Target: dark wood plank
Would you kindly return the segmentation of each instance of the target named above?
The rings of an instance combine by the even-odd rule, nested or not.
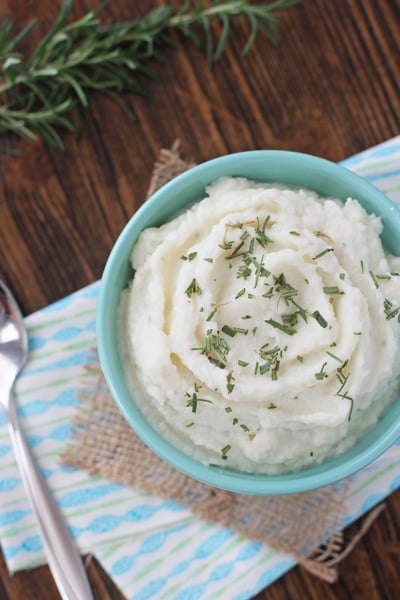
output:
[[[241,55],[247,32],[245,25],[239,23],[224,57],[211,73],[206,67],[202,51],[187,43],[165,52],[165,63],[154,66],[163,83],[147,82],[149,98],[131,97],[127,99],[138,117],[131,123],[118,106],[102,98],[93,98],[91,109],[81,116],[85,135],[78,141],[66,136],[67,151],[50,151],[40,144],[21,144],[22,157],[0,156],[0,275],[12,286],[27,314],[99,278],[109,251],[128,218],[144,200],[154,160],[160,148],[170,146],[174,139],[181,138],[187,157],[199,162],[224,153],[257,148],[275,148],[309,152],[337,161],[396,135],[400,129],[400,110],[398,89],[400,25],[398,0],[350,0],[341,3],[328,0],[305,0],[282,15],[280,47],[275,48],[260,37],[247,57]],[[342,565],[338,582],[330,586],[297,567],[258,596],[259,600],[341,599],[364,600],[394,599],[400,594],[400,545],[399,540],[400,492],[394,493],[387,502],[387,508]],[[54,599],[58,596],[47,567],[8,576],[4,562],[0,560],[0,598],[6,600]],[[0,4],[0,21],[7,15],[16,19],[20,28],[35,14],[42,19],[32,38],[32,44],[57,14],[59,4],[48,0],[4,0]],[[149,0],[133,2],[114,0],[105,11],[105,18],[128,19],[143,15],[156,3]],[[120,597],[94,560],[88,569],[98,599]],[[74,15],[100,3],[75,0]],[[360,529],[358,522],[346,531],[349,539]]]

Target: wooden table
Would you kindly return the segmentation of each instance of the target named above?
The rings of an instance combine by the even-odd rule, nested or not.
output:
[[[26,314],[36,310],[100,278],[110,248],[126,222],[145,197],[154,160],[161,147],[168,147],[179,137],[187,158],[197,162],[230,152],[252,149],[273,148],[307,152],[338,161],[400,133],[399,78],[399,3],[395,0],[305,0],[282,15],[280,47],[274,48],[261,36],[247,57],[241,55],[247,28],[238,25],[222,60],[211,73],[206,67],[202,52],[187,42],[177,50],[167,50],[164,64],[155,67],[162,77],[162,83],[148,82],[149,98],[129,97],[128,102],[135,108],[137,119],[131,123],[117,105],[101,97],[92,98],[91,110],[81,115],[85,136],[78,141],[65,136],[67,151],[50,151],[40,144],[21,144],[22,157],[0,155],[0,276],[13,288]],[[400,490],[387,499],[386,508],[356,548],[341,564],[339,582],[329,586],[297,567],[257,597],[270,600],[339,599],[365,600],[392,599],[400,596]],[[0,563],[0,600],[51,600],[59,597],[47,567],[10,576],[2,559]],[[0,0],[0,21],[7,15],[17,20],[18,28],[35,15],[43,19],[38,31],[56,16],[58,3],[50,0]],[[120,20],[144,15],[156,2],[114,0],[104,16]],[[121,598],[105,573],[92,561],[88,570],[97,599]],[[88,3],[76,0],[73,15],[79,15]],[[360,528],[359,522],[348,528],[346,536],[349,540]]]

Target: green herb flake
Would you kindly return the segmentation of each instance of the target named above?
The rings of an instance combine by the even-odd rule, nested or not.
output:
[[[261,364],[259,367],[259,371],[260,375],[264,375],[265,374],[269,371],[271,367],[270,363],[266,362],[268,363]]]
[[[225,324],[221,329],[222,332],[231,337],[233,337],[235,336],[237,332],[236,329],[233,328],[228,325]]]
[[[400,306],[395,306],[392,301],[388,300],[390,299],[385,298],[383,303],[385,316],[386,320],[390,320],[397,317],[398,321],[399,323],[400,321]]]
[[[325,294],[332,295],[343,294],[343,293],[339,288],[338,286],[325,286],[323,287],[323,291]]]
[[[198,404],[199,402],[206,403],[211,403],[213,402],[209,399],[204,398],[200,398],[199,399],[198,394],[202,386],[198,384],[194,384],[194,391],[192,394],[188,393],[185,393],[185,397],[189,398],[188,399],[186,406],[187,407],[191,408],[192,412],[195,413],[197,412]]]
[[[246,291],[246,289],[244,288],[242,289],[236,294],[235,299],[237,299],[244,295]]]
[[[242,367],[247,367],[249,364],[250,363],[242,360],[238,360],[238,365]]]
[[[300,236],[300,233],[296,231],[293,230],[288,232],[293,236],[298,236],[296,237]]]
[[[192,252],[187,255],[183,255],[179,258],[181,258],[181,260],[188,261],[190,262],[195,259],[198,253],[196,252]]]
[[[228,457],[227,455],[228,453],[231,449],[231,445],[227,444],[221,451],[221,455],[222,459],[226,460]]]
[[[328,377],[328,375],[325,371],[325,367],[327,366],[327,362],[324,362],[319,372],[315,373],[314,375],[316,379],[320,381],[323,380]]]
[[[206,319],[206,322],[209,322],[215,315],[217,311],[217,308],[214,308],[208,315]]]
[[[328,324],[328,323],[318,310],[315,310],[311,315],[318,323],[322,328],[326,328]]]
[[[379,284],[374,273],[370,270],[369,269],[369,274],[373,282],[376,289],[380,288],[379,287]]]
[[[326,255],[327,253],[332,252],[335,250],[332,248],[326,248],[315,255],[312,259],[312,260],[316,260]]]
[[[201,295],[202,291],[196,279],[194,277],[191,282],[185,291],[186,295],[190,298],[195,294]]]
[[[277,407],[277,405],[271,402],[270,402],[267,408],[270,410],[276,409]]]
[[[332,358],[338,362],[341,363],[345,362],[339,357],[333,353],[329,351],[326,351],[326,355],[327,354]]]
[[[232,370],[231,372],[230,370],[226,377],[227,384],[226,385],[228,393],[232,393],[233,390],[235,386],[236,385],[232,382],[236,379],[233,376]]]
[[[284,333],[291,336],[297,333],[296,329],[287,325],[283,323],[278,322],[273,319],[269,319],[264,321],[268,324],[269,324],[275,328],[280,330]]]

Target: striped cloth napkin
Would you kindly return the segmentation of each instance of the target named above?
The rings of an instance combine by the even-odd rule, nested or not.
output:
[[[242,600],[250,598],[292,567],[295,562],[290,556],[274,551],[264,544],[246,539],[230,529],[200,519],[183,506],[137,489],[112,482],[60,464],[59,457],[68,444],[72,418],[79,403],[77,396],[90,350],[95,344],[95,314],[99,283],[97,282],[27,317],[31,351],[29,361],[17,384],[19,412],[31,446],[66,518],[72,533],[82,553],[93,553],[127,598],[167,600],[201,599]],[[3,551],[10,572],[30,568],[45,562],[42,543],[36,523],[24,494],[8,436],[5,415],[0,411],[0,538]],[[400,440],[382,456],[353,478],[346,506],[346,525],[380,502],[400,485]],[[343,161],[343,165],[365,177],[400,205],[400,136]]]

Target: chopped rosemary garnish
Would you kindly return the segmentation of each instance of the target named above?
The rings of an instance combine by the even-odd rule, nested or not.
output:
[[[233,390],[235,386],[235,385],[233,382],[235,379],[231,370],[229,372],[226,377],[227,384],[226,385],[228,393],[231,393]]]
[[[247,279],[251,276],[252,272],[251,268],[245,264],[239,266],[236,277],[239,278]]]
[[[338,286],[323,286],[323,292],[326,294],[331,295],[342,294],[345,293],[341,291]]]
[[[296,312],[293,313],[283,314],[282,317],[283,324],[284,323],[292,327],[294,327],[298,322],[298,313]]]
[[[228,325],[224,325],[221,329],[221,331],[225,333],[231,337],[233,337],[237,334],[236,330]]]
[[[379,287],[379,284],[374,273],[370,270],[369,269],[369,274],[373,282],[376,289],[380,288]]]
[[[264,375],[265,374],[269,371],[271,366],[269,362],[262,364],[259,367],[259,371],[260,375]]]
[[[245,335],[247,335],[248,331],[248,329],[241,328],[237,327],[232,327],[228,325],[224,325],[221,329],[221,331],[225,333],[231,337],[234,337],[237,333]]]
[[[342,281],[343,280],[345,279],[345,273],[341,272],[339,275],[339,277]]]
[[[186,256],[187,255],[183,255],[180,257],[181,259],[182,260],[191,262],[196,257],[198,253],[195,251],[190,253]]]
[[[250,364],[247,362],[242,360],[238,360],[238,365],[242,367],[246,367]]]
[[[315,310],[311,315],[319,324],[322,328],[326,328],[328,324],[328,323],[318,310]]]
[[[304,357],[301,355],[297,355],[296,359],[300,362],[303,363],[304,361]]]
[[[334,250],[333,248],[326,248],[315,255],[312,259],[312,260],[316,260],[322,257],[328,253],[331,252],[335,251]]]
[[[226,259],[229,260],[237,257],[238,256],[243,255],[245,252],[240,253],[240,251],[244,245],[244,241],[242,240],[234,249],[232,253],[230,255],[226,256]]]
[[[385,298],[384,301],[384,309],[386,320],[390,320],[397,317],[397,318],[400,323],[400,306],[395,306],[389,299]]]
[[[297,296],[298,292],[295,288],[286,281],[285,275],[282,273],[278,276],[273,276],[274,281],[274,285],[275,291],[279,294],[280,298],[284,300],[285,304],[288,306],[290,302],[293,302],[293,299]]]
[[[364,271],[364,262],[361,258],[360,262],[361,272],[363,275]]]
[[[347,359],[341,366],[337,368],[337,377],[339,381],[340,386],[336,394],[338,396],[349,401],[350,405],[348,416],[348,421],[352,420],[351,419],[353,408],[353,399],[348,393],[348,391],[343,391],[347,383],[349,378],[349,373],[345,374],[344,371],[348,364],[349,360]]]
[[[232,247],[234,243],[234,241],[228,241],[224,240],[222,244],[219,245],[220,248],[224,250],[230,250]]]
[[[196,279],[194,277],[191,282],[185,291],[186,295],[190,298],[195,294],[201,295],[202,291]]]
[[[213,318],[217,311],[217,308],[214,308],[209,314],[206,319],[207,323],[208,322]]]
[[[277,407],[277,405],[271,402],[270,402],[267,408],[270,410],[278,408]]]
[[[328,375],[325,371],[325,367],[327,366],[327,362],[324,362],[319,372],[315,373],[314,375],[317,380],[322,380],[328,377]]]
[[[230,346],[226,340],[217,334],[214,334],[212,329],[207,331],[203,346],[199,347],[191,348],[193,350],[199,351],[206,356],[211,363],[220,368],[225,368],[227,356],[230,350]]]
[[[259,353],[260,358],[267,362],[259,366],[259,371],[261,375],[262,375],[270,371],[272,380],[278,380],[278,372],[280,367],[280,363],[283,356],[283,353],[287,350],[287,346],[281,348],[277,345],[271,348],[268,348],[269,342],[260,348]]]
[[[390,280],[391,278],[391,274],[378,274],[374,276],[377,278],[375,279],[386,280]]]
[[[201,384],[194,383],[194,391],[192,394],[188,393],[185,393],[185,397],[189,398],[188,399],[186,406],[191,408],[193,413],[197,413],[197,408],[198,402],[208,403],[212,403],[212,400],[204,398],[200,398],[198,397],[198,393],[202,387]]]
[[[333,353],[329,351],[326,351],[326,355],[327,354],[332,358],[340,363],[341,363],[345,362],[339,357]]]
[[[289,231],[290,234],[294,236],[300,236],[300,233],[296,231],[292,230],[293,231]]]
[[[247,425],[243,424],[240,424],[240,427],[244,430],[242,431],[248,432],[250,431]]]
[[[244,295],[246,293],[246,289],[244,288],[242,289],[236,294],[235,299],[237,299]]]
[[[268,223],[270,219],[270,216],[268,215],[263,222],[263,223],[260,227],[260,221],[258,216],[256,220],[256,225],[255,229],[256,237],[257,242],[263,247],[265,247],[269,244],[273,243],[272,239],[266,235],[265,231]]]
[[[225,412],[228,413],[232,412],[232,408],[230,406],[226,406],[228,407],[225,407]]]
[[[206,257],[208,258],[203,258],[204,261],[211,263],[213,263],[213,258]]]
[[[231,449],[231,445],[227,444],[221,451],[221,455],[222,459],[226,460],[228,457],[227,455],[228,453]]]
[[[273,319],[272,319],[265,320],[266,323],[280,330],[286,334],[291,336],[298,332],[297,331],[296,329],[287,325],[283,323],[278,322]]]

